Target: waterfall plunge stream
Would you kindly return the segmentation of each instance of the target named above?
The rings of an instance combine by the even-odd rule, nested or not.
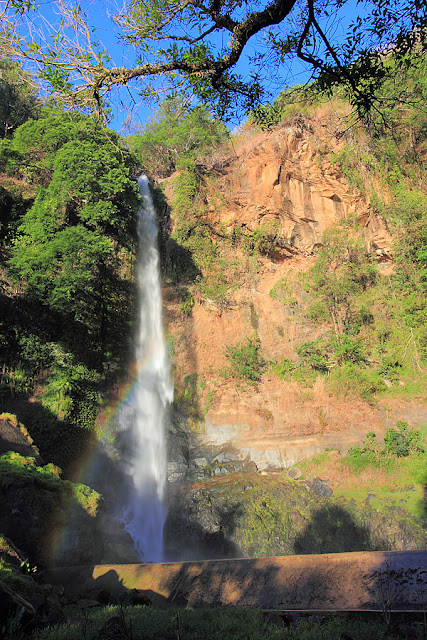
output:
[[[139,245],[139,258],[137,274],[139,293],[139,324],[136,349],[137,380],[131,400],[124,405],[119,417],[121,430],[126,433],[127,447],[126,473],[129,478],[129,490],[122,516],[126,529],[131,536],[141,560],[155,562],[163,561],[163,528],[166,514],[163,502],[166,477],[166,450],[165,427],[169,406],[173,399],[173,386],[171,380],[168,356],[163,333],[161,293],[159,271],[159,256],[157,248],[157,222],[147,177],[142,175],[138,180],[142,201],[139,213],[138,229]]]

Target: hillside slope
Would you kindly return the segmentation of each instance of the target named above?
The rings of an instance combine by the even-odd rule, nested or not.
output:
[[[420,360],[419,333],[414,338],[414,329],[399,323],[399,300],[391,304],[389,297],[396,274],[396,237],[369,195],[349,182],[336,159],[347,144],[330,134],[334,121],[326,114],[321,120],[316,113],[314,118],[300,117],[266,132],[247,131],[235,140],[232,153],[198,170],[198,186],[190,208],[186,210],[179,196],[186,169],[161,182],[162,192],[171,206],[172,239],[164,250],[167,277],[176,254],[175,238],[190,250],[199,272],[194,278],[171,276],[164,291],[166,320],[175,368],[176,410],[188,420],[191,445],[201,459],[200,449],[212,445],[238,449],[240,458],[253,460],[261,470],[287,467],[328,447],[345,451],[372,430],[381,435],[399,419],[415,425],[426,422],[425,397],[420,386],[423,368]],[[256,342],[256,358],[247,365],[253,368],[253,380],[233,368],[231,351],[243,362],[249,341]],[[319,279],[319,267],[334,276],[336,290],[344,289],[340,299],[334,300]]]

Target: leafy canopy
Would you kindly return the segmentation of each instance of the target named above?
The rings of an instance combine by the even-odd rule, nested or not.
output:
[[[178,166],[213,148],[227,138],[227,130],[219,120],[212,118],[208,110],[203,106],[192,108],[181,98],[174,96],[164,101],[160,106],[156,114],[138,134],[128,136],[127,141],[130,148],[137,152],[142,166],[153,174],[163,177],[170,175]]]
[[[46,112],[40,120],[27,122],[17,130],[14,142],[23,159],[23,171],[48,185],[40,189],[33,205],[24,216],[15,241],[9,265],[11,271],[24,282],[27,291],[37,296],[53,309],[74,314],[75,320],[87,322],[101,314],[108,300],[106,293],[109,281],[118,268],[117,252],[121,246],[128,246],[132,241],[134,214],[138,201],[136,184],[129,175],[133,160],[129,153],[119,146],[116,134],[106,131],[89,118],[71,114]]]
[[[352,305],[355,296],[374,284],[377,274],[377,267],[361,241],[351,238],[345,229],[337,226],[326,230],[323,237],[323,246],[314,265],[311,269],[309,275],[309,288],[316,298],[324,304],[332,318],[337,337],[345,332],[345,328],[349,324],[354,312]]]
[[[20,64],[12,63],[6,60],[0,61],[0,139],[11,137],[15,130],[28,119],[37,117],[40,111],[41,104],[37,96],[37,91],[31,78],[30,74],[25,72]]]

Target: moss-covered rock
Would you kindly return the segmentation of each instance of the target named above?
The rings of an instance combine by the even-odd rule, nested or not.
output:
[[[15,451],[24,456],[30,456],[35,458],[38,465],[43,464],[43,460],[29,433],[23,424],[19,422],[16,415],[9,413],[0,413],[0,455],[7,453],[9,451]]]
[[[62,480],[60,476],[61,470],[52,463],[41,467],[36,465],[34,458],[22,456],[15,452],[10,452],[0,457],[0,492],[2,496],[0,507],[0,531],[12,539],[27,555],[31,563],[40,566],[56,564],[86,564],[98,562],[102,556],[102,547],[99,517],[102,501],[101,495],[84,485]]]
[[[176,489],[171,497],[166,532],[167,551],[171,556],[186,559],[213,557],[257,557],[278,555],[378,550],[399,550],[424,548],[427,541],[422,522],[403,513],[397,513],[398,507],[384,508],[379,512],[368,505],[362,509],[350,500],[333,496],[323,497],[317,493],[310,483],[296,481],[283,474],[236,473],[229,476],[187,486]]]

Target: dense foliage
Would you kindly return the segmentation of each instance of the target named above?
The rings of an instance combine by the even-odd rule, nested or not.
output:
[[[387,429],[384,438],[384,444],[380,445],[374,432],[369,432],[362,443],[349,449],[348,455],[355,459],[362,459],[369,462],[379,462],[390,456],[399,457],[406,457],[414,453],[421,453],[425,451],[422,445],[422,439],[420,431],[412,428],[404,421],[397,422],[397,429],[391,428]]]
[[[223,369],[220,374],[226,377],[236,378],[237,382],[253,385],[260,381],[262,373],[265,368],[266,364],[261,354],[261,342],[256,333],[241,342],[233,346],[226,347],[226,357],[230,364],[228,368]]]
[[[32,82],[30,74],[24,71],[21,65],[5,60],[0,60],[0,139],[10,138],[18,127],[27,120],[38,116],[40,112],[41,102],[38,97],[36,88]]]
[[[131,149],[137,153],[141,164],[150,174],[160,177],[167,177],[175,170],[184,166],[193,159],[223,142],[227,136],[227,132],[223,124],[218,120],[211,117],[206,107],[202,105],[192,109],[185,101],[177,97],[166,99],[161,105],[155,115],[138,134],[128,136],[127,141]]]
[[[5,167],[9,176],[36,189],[36,197],[24,206],[17,197],[3,189],[5,208],[9,213],[1,229],[8,269],[4,272],[3,305],[9,312],[0,319],[0,359],[3,364],[1,394],[27,394],[43,371],[45,387],[42,397],[43,416],[34,420],[31,431],[40,431],[40,448],[64,465],[73,454],[79,430],[92,430],[99,403],[99,386],[104,376],[120,367],[128,348],[125,326],[131,331],[133,286],[131,266],[135,249],[135,212],[139,201],[136,183],[130,178],[136,162],[125,148],[116,133],[108,130],[97,121],[78,114],[45,109],[37,120],[31,119],[18,127],[3,154],[15,160]],[[56,437],[49,433],[58,418],[64,423]],[[53,452],[53,439],[60,450]]]

